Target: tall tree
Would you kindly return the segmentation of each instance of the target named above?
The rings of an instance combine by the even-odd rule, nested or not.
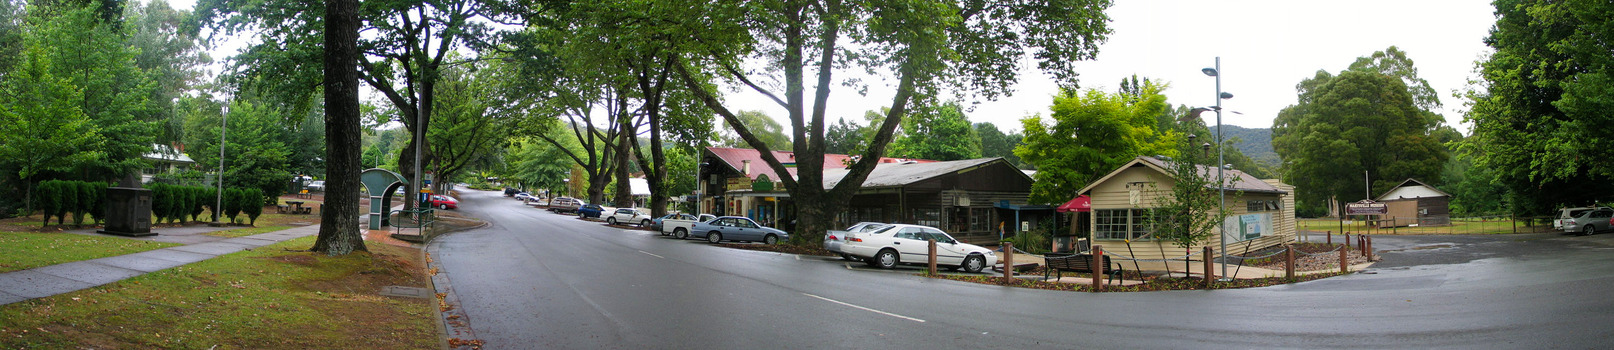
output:
[[[41,174],[66,172],[81,163],[93,161],[103,155],[93,146],[101,140],[91,119],[77,107],[82,100],[80,91],[67,80],[53,75],[44,42],[30,41],[17,67],[0,86],[0,163],[16,169],[16,176],[22,182],[25,213],[31,214],[34,208],[32,199],[33,185]]]
[[[983,122],[974,124],[975,132],[980,138],[980,152],[982,157],[1001,157],[1017,167],[1023,169],[1033,168],[1014,153],[1014,149],[1022,143],[1023,136],[1017,133],[1007,134],[998,129],[996,125],[988,122]]]
[[[323,68],[325,77],[323,87],[326,114],[325,135],[328,143],[327,152],[326,208],[321,213],[322,223],[314,245],[310,250],[331,255],[344,255],[357,251],[368,251],[359,229],[359,198],[361,164],[359,160],[360,146],[361,105],[358,92],[360,75],[355,64],[362,54],[358,46],[360,22],[358,0],[325,0],[323,24]]]
[[[94,146],[101,156],[97,161],[78,164],[76,172],[79,178],[103,180],[122,177],[146,166],[142,156],[151,150],[158,128],[158,121],[147,105],[154,85],[145,72],[134,64],[137,51],[123,41],[124,34],[114,22],[108,22],[100,15],[105,9],[99,2],[80,6],[64,2],[51,6],[34,6],[29,15],[31,24],[27,40],[37,41],[44,59],[51,60],[52,75],[66,80],[80,91],[79,110],[92,120],[102,141]]]
[[[913,158],[946,161],[981,158],[981,139],[957,102],[949,102],[941,105],[932,105],[916,108],[914,114],[902,122],[903,134],[891,144],[891,155],[895,157]]]
[[[1476,152],[1476,166],[1495,171],[1496,181],[1507,188],[1512,212],[1518,215],[1540,215],[1564,205],[1576,206],[1608,201],[1614,194],[1614,166],[1604,160],[1614,157],[1614,141],[1600,132],[1614,127],[1609,111],[1614,109],[1614,57],[1609,53],[1614,46],[1607,38],[1614,35],[1614,4],[1592,0],[1547,1],[1537,0],[1499,0],[1495,2],[1497,21],[1485,42],[1497,52],[1480,62],[1481,86],[1467,96],[1474,103],[1466,119],[1474,124],[1472,137],[1466,139]]]
[[[769,149],[778,150],[790,149],[791,139],[785,134],[782,125],[762,111],[740,111],[737,115],[738,119],[755,137],[768,146]],[[735,128],[725,124],[720,128],[724,131],[721,137],[723,141],[723,146],[741,148],[752,148],[738,133]]]
[[[185,140],[183,127],[184,117],[173,104],[183,95],[193,89],[203,74],[200,66],[211,62],[210,58],[199,49],[197,27],[190,22],[191,11],[173,9],[164,0],[155,0],[145,3],[135,2],[125,7],[124,13],[127,35],[126,42],[139,50],[132,63],[148,74],[154,85],[148,98],[148,110],[154,120],[163,122],[156,141],[163,143]]]
[[[1298,84],[1299,103],[1280,111],[1273,129],[1273,146],[1285,163],[1284,182],[1309,190],[1298,193],[1297,201],[1307,206],[1322,206],[1330,200],[1343,202],[1372,197],[1410,177],[1439,184],[1442,168],[1449,157],[1445,149],[1431,133],[1438,125],[1439,117],[1420,107],[1402,76],[1385,74],[1376,69],[1352,69],[1341,72],[1338,76],[1322,71]],[[1374,179],[1370,190],[1364,188],[1364,176]]]
[[[474,72],[461,68],[444,69],[438,91],[438,102],[434,105],[437,122],[433,124],[427,135],[432,153],[437,155],[431,166],[439,180],[433,184],[435,192],[442,193],[449,189],[447,183],[468,166],[490,156],[501,147],[508,136],[504,121],[497,118],[483,98],[491,94],[490,84],[494,77],[487,75],[500,73],[491,69],[480,69]]]
[[[830,126],[826,132],[826,153],[837,154],[860,154],[865,147],[868,140],[866,136],[871,134],[864,132],[874,130],[848,118],[840,118],[836,124]]]
[[[709,24],[692,42],[706,46],[686,51],[685,64],[675,65],[683,83],[763,156],[763,160],[779,174],[789,173],[764,139],[760,139],[710,88],[699,86],[696,73],[709,71],[758,91],[787,111],[798,169],[797,174],[780,178],[796,205],[798,224],[792,243],[815,244],[828,229],[834,208],[845,206],[882,156],[913,100],[929,100],[945,89],[978,94],[990,99],[1008,93],[1017,77],[1020,61],[1031,49],[1041,68],[1066,85],[1076,82],[1075,62],[1093,57],[1109,31],[1103,11],[1110,3],[1105,0],[1012,1],[894,1],[848,2],[832,0],[777,2],[691,1],[685,6],[697,13],[680,16],[674,21]],[[838,82],[834,75],[838,69],[889,72],[896,86],[886,114],[863,156],[834,188],[823,188],[826,116],[830,91]],[[739,68],[745,62],[763,62],[767,69],[751,72]],[[782,82],[781,87],[765,87],[757,81]],[[806,92],[808,84],[815,86],[809,105]]]
[[[1171,154],[1178,139],[1173,135],[1163,135],[1156,128],[1154,117],[1169,108],[1161,86],[1148,83],[1142,87],[1140,96],[1131,97],[1094,90],[1078,91],[1066,89],[1054,97],[1050,122],[1038,115],[1022,119],[1024,134],[1023,142],[1014,153],[1039,169],[1035,174],[1030,199],[1031,203],[1059,203],[1070,200],[1078,190],[1139,155]]]

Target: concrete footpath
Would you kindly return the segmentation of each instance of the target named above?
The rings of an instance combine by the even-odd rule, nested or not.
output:
[[[161,232],[158,236],[144,237],[132,239],[175,242],[187,245],[159,249],[137,253],[47,266],[5,273],[0,273],[0,305],[62,294],[120,281],[128,278],[209,259],[222,255],[264,246],[296,238],[317,235],[319,228],[317,224],[243,237],[229,238],[200,235],[205,229],[165,228],[154,230]]]

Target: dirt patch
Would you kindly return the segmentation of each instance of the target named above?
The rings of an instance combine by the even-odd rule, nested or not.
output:
[[[1298,243],[1290,245],[1296,249],[1296,271],[1339,270],[1339,265],[1338,249],[1347,249],[1337,244],[1332,245],[1320,243]],[[1245,262],[1246,265],[1279,271],[1284,271],[1286,267],[1282,252],[1283,248],[1279,246],[1266,249],[1248,254],[1248,256],[1260,256],[1279,253],[1273,256],[1259,259],[1251,259]],[[1347,250],[1347,265],[1354,265],[1369,262],[1368,258],[1360,253],[1359,247],[1353,247]]]
[[[312,266],[317,264],[318,260],[312,256],[297,254],[292,255],[284,255],[267,258],[270,260],[284,263],[288,263],[306,266]]]

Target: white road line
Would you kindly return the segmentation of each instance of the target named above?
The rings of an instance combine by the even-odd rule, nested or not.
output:
[[[652,253],[651,253],[640,250],[639,252],[645,254],[659,258],[665,259],[666,258]]]
[[[811,294],[803,293],[803,295],[839,304],[850,307],[872,312],[893,317],[899,318],[922,323],[927,322],[924,320],[900,315],[848,303]]]

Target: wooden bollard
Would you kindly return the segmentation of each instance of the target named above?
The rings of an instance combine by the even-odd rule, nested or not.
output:
[[[1014,265],[1013,260],[1014,252],[1012,242],[1003,242],[1002,245],[1004,251],[1003,262],[1004,266],[1003,271],[1003,277],[1008,278],[1012,278],[1014,275]]]
[[[1372,236],[1368,236],[1365,245],[1365,249],[1366,253],[1365,255],[1369,261],[1372,261],[1374,257],[1374,251],[1372,247]]]
[[[1332,238],[1331,231],[1325,231],[1325,235],[1327,245],[1332,245]]]
[[[1214,265],[1212,259],[1212,248],[1206,245],[1202,250],[1204,258],[1204,272],[1206,287],[1208,289],[1214,287],[1215,276]]]
[[[1358,235],[1357,247],[1363,256],[1368,256],[1368,253],[1366,245],[1366,239],[1367,235]]]
[[[1348,264],[1347,253],[1345,249],[1340,249],[1339,253],[1340,273],[1347,273],[1349,272],[1348,268]]]
[[[1285,250],[1285,274],[1286,278],[1291,280],[1295,278],[1295,255],[1292,246],[1286,243],[1284,246]]]
[[[1343,240],[1345,247],[1345,249],[1351,249],[1351,240],[1350,242],[1351,234],[1347,231],[1345,232],[1344,233]]]
[[[933,275],[937,274],[937,243],[935,239],[927,239],[928,243],[928,274]]]
[[[1104,276],[1102,272],[1106,266],[1102,265],[1103,259],[1102,245],[1095,245],[1091,248],[1093,253],[1090,257],[1091,261],[1089,266],[1091,267],[1093,281],[1092,285],[1096,291],[1103,291],[1104,287],[1102,276]]]

